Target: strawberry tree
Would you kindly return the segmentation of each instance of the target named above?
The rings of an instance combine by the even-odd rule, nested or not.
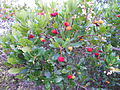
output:
[[[51,85],[57,85],[63,90],[69,89],[73,87],[80,88],[84,88],[88,86],[99,88],[104,88],[108,87],[109,88],[118,84],[119,85],[118,79],[117,78],[119,74],[119,58],[116,54],[112,49],[112,45],[107,35],[110,31],[112,29],[107,22],[107,20],[98,16],[98,13],[95,13],[96,6],[92,2],[88,2],[89,0],[80,1],[74,0],[68,0],[61,8],[57,8],[57,4],[53,2],[48,6],[40,3],[36,1],[38,7],[34,11],[30,9],[26,11],[21,9],[19,12],[16,12],[16,18],[17,22],[12,27],[12,31],[3,37],[2,38],[1,43],[3,47],[5,52],[7,52],[9,57],[7,62],[10,68],[8,73],[15,74],[17,79],[23,79],[36,82],[37,85],[42,84],[40,85],[45,85],[46,90],[50,89]]]

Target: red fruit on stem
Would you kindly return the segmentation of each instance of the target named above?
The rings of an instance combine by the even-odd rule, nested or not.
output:
[[[67,75],[68,80],[69,79],[72,79],[72,75]]]
[[[92,52],[93,49],[91,48],[87,48],[88,53],[89,52]]]
[[[60,62],[64,62],[64,57],[58,57],[58,61]]]
[[[67,26],[65,27],[69,26],[69,23],[68,22],[64,22],[64,26]]]
[[[119,14],[117,15],[116,16],[116,17],[120,17],[120,14]]]
[[[52,30],[51,32],[54,34],[58,34],[57,30]]]
[[[29,34],[28,38],[34,38],[34,35],[33,34]]]
[[[97,55],[98,57],[99,53],[94,53],[96,57]]]

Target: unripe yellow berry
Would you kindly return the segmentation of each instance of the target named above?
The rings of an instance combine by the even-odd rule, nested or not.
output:
[[[44,38],[40,38],[41,41],[45,39]]]
[[[69,45],[68,50],[72,51],[73,49],[74,48],[70,46]]]
[[[77,74],[81,74],[81,72],[77,72]]]
[[[66,41],[69,41],[71,39],[67,38]]]
[[[72,79],[75,79],[75,76],[72,76]]]
[[[103,20],[99,20],[99,23],[102,24],[105,22]]]

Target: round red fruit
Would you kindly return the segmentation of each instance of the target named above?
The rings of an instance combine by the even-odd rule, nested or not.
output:
[[[120,17],[120,14],[119,14],[115,17]]]
[[[56,12],[54,13],[49,14],[53,17],[57,16],[59,14]]]
[[[100,59],[100,56],[98,56],[97,59]]]
[[[34,38],[34,35],[33,34],[29,34],[28,38]]]
[[[10,17],[6,16],[5,18],[8,19]]]
[[[67,26],[65,27],[69,26],[69,23],[68,22],[64,22],[64,26]]]
[[[51,32],[54,34],[58,34],[57,30],[52,30]]]
[[[95,56],[98,56],[99,54],[100,53],[95,53]]]
[[[58,14],[58,12],[55,12],[54,15],[57,16]]]
[[[58,61],[60,62],[64,62],[64,57],[58,57]]]
[[[43,38],[40,38],[41,43],[42,42],[46,42],[47,41]]]
[[[72,79],[72,75],[67,75],[68,80],[69,79]]]
[[[99,49],[98,52],[102,53],[101,49],[100,51]]]
[[[87,48],[88,53],[89,52],[92,52],[93,49],[91,48]]]
[[[39,13],[36,15],[44,15],[46,13]]]
[[[0,14],[0,17],[2,17],[2,14]]]

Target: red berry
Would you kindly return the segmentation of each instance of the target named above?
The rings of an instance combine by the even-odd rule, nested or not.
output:
[[[41,40],[41,42],[46,42],[46,40]]]
[[[39,13],[36,15],[44,15],[46,13]]]
[[[64,57],[58,57],[58,61],[60,62],[64,62]]]
[[[9,15],[12,16],[16,14],[14,12]]]
[[[34,36],[35,35],[31,34],[27,37],[30,38],[34,38]]]
[[[2,14],[0,14],[0,17],[2,17]]]
[[[53,17],[57,16],[59,14],[56,12],[54,13],[49,14]]]
[[[54,15],[58,15],[58,12],[55,12]]]
[[[69,23],[68,22],[64,22],[64,26],[67,26],[65,27],[69,26]]]
[[[57,30],[52,30],[51,32],[54,34],[58,34]]]
[[[102,53],[102,51],[100,50],[97,51]]]
[[[91,48],[87,48],[88,53],[89,52],[92,52],[93,49]]]
[[[120,14],[119,14],[115,17],[120,17]]]
[[[97,59],[100,59],[100,56],[98,56]]]
[[[45,42],[47,41],[43,38],[40,38],[41,42]]]
[[[6,16],[4,17],[7,19],[10,17]]]
[[[94,53],[96,57],[97,55],[98,57],[99,53]]]
[[[69,79],[72,79],[72,75],[67,75],[68,80]]]

